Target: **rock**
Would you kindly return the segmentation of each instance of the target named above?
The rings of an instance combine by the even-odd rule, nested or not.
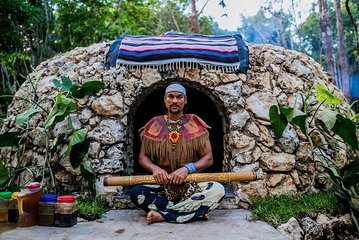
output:
[[[219,76],[222,82],[227,83],[234,82],[238,80],[239,80],[239,79],[238,75],[234,74],[230,74],[220,73]],[[243,74],[240,75],[244,75],[245,78],[245,75]]]
[[[246,164],[241,166],[237,165],[232,169],[232,172],[253,172],[257,171],[259,167],[259,163],[257,161],[256,163],[250,164]]]
[[[249,113],[246,110],[242,109],[237,112],[231,114],[230,117],[230,123],[234,130],[242,129],[246,124],[247,121],[250,117]]]
[[[280,89],[296,89],[294,90],[299,91],[303,90],[304,86],[304,85],[303,81],[299,78],[295,76],[292,76],[292,75],[285,72],[281,72],[280,76],[279,76],[277,81],[279,86],[282,88]]]
[[[235,132],[232,132],[231,140],[230,140],[229,144],[236,149],[237,149],[238,153],[242,153],[247,152],[254,148],[255,144],[255,139],[240,133],[237,131],[233,131]]]
[[[55,88],[55,86],[52,81],[57,78],[53,76],[46,76],[48,77],[41,78],[38,83],[37,85],[36,92],[37,95],[41,96],[47,93],[51,90]]]
[[[259,129],[256,125],[255,123],[251,122],[248,124],[247,130],[254,135],[258,137],[260,136]]]
[[[299,140],[297,135],[296,132],[292,126],[288,125],[284,131],[282,136],[279,140],[281,148],[287,153],[294,153],[297,148],[299,145]]]
[[[84,108],[81,112],[81,113],[79,117],[79,121],[83,124],[87,123],[88,121],[92,116],[92,111],[88,108]]]
[[[254,113],[255,116],[261,119],[269,120],[269,109],[271,106],[276,104],[276,100],[274,96],[269,92],[256,92],[250,96],[247,100],[246,102],[248,107],[250,111]]]
[[[126,170],[124,168],[124,163],[121,161],[113,161],[112,159],[104,158],[100,158],[102,159],[93,160],[92,163],[92,167],[95,172],[99,174],[116,173]]]
[[[322,239],[323,235],[323,227],[321,226],[322,225],[315,222],[315,221],[308,217],[304,217],[303,219],[302,217],[301,224],[302,228],[304,231],[304,239],[307,240],[311,240]]]
[[[281,225],[276,229],[285,236],[287,240],[301,240],[303,235],[303,230],[300,226],[297,220],[293,217],[289,219],[287,223]]]
[[[252,152],[239,153],[242,152],[235,149],[233,151],[232,149],[232,154],[234,157],[236,163],[247,164],[247,163],[251,163],[253,161],[253,157],[251,153]]]
[[[221,82],[221,81],[217,75],[218,74],[212,73],[204,73],[202,79],[203,79],[203,83],[210,88],[212,88],[218,86]]]
[[[101,120],[100,124],[91,131],[88,134],[88,138],[104,144],[113,144],[117,143],[121,140],[123,140],[123,127],[119,120],[116,120],[106,119],[102,121]]]
[[[111,147],[107,150],[107,156],[114,161],[118,161],[122,159],[123,159],[124,152],[123,151],[123,147],[124,147],[122,143],[121,143]]]
[[[115,116],[122,117],[124,113],[123,99],[121,94],[119,93],[116,94],[112,96],[103,96],[93,101],[91,107],[94,112],[98,115],[107,116],[105,117]]]
[[[270,195],[275,195],[292,194],[296,192],[297,190],[297,189],[291,177],[292,176],[286,175],[285,174],[281,180],[280,177],[271,181],[272,184],[276,186],[273,186],[273,188],[268,188],[268,191]],[[279,180],[281,181],[279,182],[275,182]],[[275,176],[274,178],[276,178]]]
[[[91,142],[89,148],[88,152],[88,156],[92,158],[98,158],[101,148],[101,144],[97,142]]]
[[[234,82],[236,83],[231,83],[219,86],[214,89],[215,91],[218,95],[225,105],[225,106],[229,106],[232,104],[230,103],[235,103],[238,101],[239,97],[239,93],[241,92],[241,88],[242,84],[241,82]]]
[[[187,70],[186,68],[185,72],[185,76],[184,77],[189,80],[191,81],[198,82],[200,78],[200,69],[194,68],[193,69],[189,69]]]
[[[148,87],[152,85],[157,82],[162,80],[162,78],[159,72],[155,69],[148,68],[144,68],[142,71],[142,80],[145,86]]]
[[[301,77],[303,76],[304,77],[309,79],[313,77],[314,76],[312,70],[303,63],[304,62],[297,59],[295,59],[291,64],[289,70],[295,74],[296,76]]]
[[[249,84],[251,88],[260,89],[271,90],[271,73],[269,72],[266,72],[262,73],[251,73],[248,78],[247,84]]]
[[[309,142],[300,142],[296,152],[296,160],[302,162],[307,162],[311,160],[312,154],[312,148]]]
[[[273,138],[268,130],[268,128],[264,126],[260,126],[259,129],[260,127],[260,139],[259,139],[264,145],[268,147],[272,147],[273,146],[275,142],[274,143],[274,138]]]
[[[264,153],[262,154],[260,159],[261,163],[261,167],[266,170],[287,172],[293,169],[295,165],[295,157],[292,155],[284,153],[277,153],[274,152],[270,153]]]
[[[267,186],[271,187],[275,187],[276,186],[282,182],[286,175],[284,174],[271,174],[267,182]]]
[[[260,196],[263,197],[267,195],[268,193],[266,188],[266,184],[264,180],[259,180],[255,181],[252,181],[248,183],[238,183],[238,188],[237,192],[236,192],[239,199],[240,200],[251,204],[253,199]]]

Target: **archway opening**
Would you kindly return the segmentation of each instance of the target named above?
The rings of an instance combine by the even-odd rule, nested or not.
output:
[[[195,114],[202,118],[211,128],[209,131],[214,160],[213,165],[203,172],[223,172],[223,166],[224,148],[223,139],[224,134],[223,129],[223,118],[218,107],[212,99],[208,95],[194,87],[185,85],[187,92],[188,101],[185,112]],[[149,173],[138,164],[138,159],[141,143],[138,130],[142,127],[153,117],[158,115],[162,115],[166,113],[166,109],[163,102],[163,98],[166,85],[164,87],[154,90],[145,97],[139,104],[133,118],[133,138],[134,174],[137,175],[147,174]]]

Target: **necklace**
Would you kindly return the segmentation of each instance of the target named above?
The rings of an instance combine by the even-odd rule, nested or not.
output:
[[[171,142],[172,149],[175,149],[176,147],[177,142],[179,139],[181,134],[179,132],[183,124],[183,117],[182,115],[177,124],[175,128],[173,128],[169,120],[169,118],[168,114],[165,115],[166,125],[169,131],[169,135],[168,136]]]

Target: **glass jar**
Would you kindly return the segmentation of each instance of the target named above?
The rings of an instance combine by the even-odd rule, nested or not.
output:
[[[9,201],[8,216],[8,222],[17,223],[19,215],[18,206],[18,192],[14,192],[11,197],[11,200]]]
[[[53,226],[54,224],[54,214],[55,212],[54,205],[56,201],[58,196],[55,194],[46,194],[41,197],[41,201],[39,203],[39,216],[38,225],[45,226]]]
[[[7,222],[8,220],[8,208],[10,200],[12,193],[13,192],[0,192],[0,222]]]
[[[17,225],[20,227],[26,227],[30,226],[37,225],[38,221],[38,212],[39,202],[41,198],[42,194],[42,191],[41,184],[40,184],[36,182],[35,183],[31,183],[27,185],[27,188],[18,193],[18,201],[19,217]]]
[[[77,204],[76,197],[71,195],[67,195],[63,196],[58,196],[57,201],[54,205],[55,209],[55,216],[54,225],[60,227],[70,227],[76,224],[77,222]]]

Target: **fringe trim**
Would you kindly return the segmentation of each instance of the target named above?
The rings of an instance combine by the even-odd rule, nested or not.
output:
[[[131,71],[138,70],[142,70],[146,68],[156,69],[156,70],[160,71],[164,71],[177,70],[180,68],[185,68],[196,69],[200,68],[211,71],[215,70],[215,71],[219,70],[223,72],[229,72],[240,71],[240,64],[234,64],[229,66],[221,65],[219,64],[221,63],[209,63],[191,62],[179,61],[166,63],[160,62],[162,63],[148,63],[144,64],[138,63],[124,63],[120,61],[118,63],[121,67],[125,67],[127,69]]]
[[[143,136],[142,141],[143,147],[144,145],[146,155],[148,155],[152,161],[157,161],[160,163],[170,160],[172,170],[175,170],[178,162],[195,162],[197,159],[196,153],[201,152],[204,148],[209,135],[207,130],[205,133],[198,136],[189,140],[181,137],[177,143],[175,150],[171,148],[171,141],[167,138],[160,140],[154,140],[147,137]]]

